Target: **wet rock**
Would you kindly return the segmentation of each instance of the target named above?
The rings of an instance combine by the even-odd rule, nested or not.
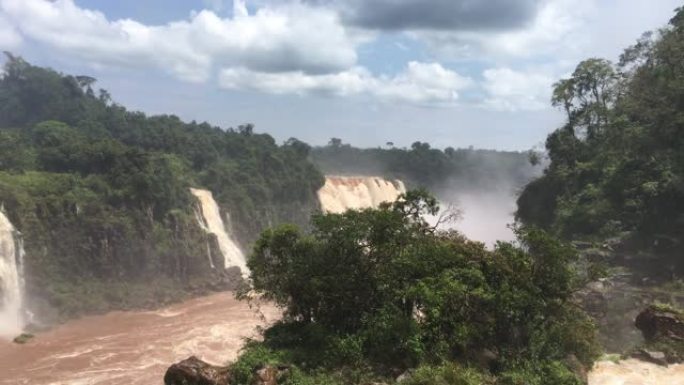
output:
[[[578,241],[572,241],[572,245],[579,251],[591,249],[593,247],[593,243],[589,242],[583,241],[576,240]]]
[[[282,378],[289,372],[289,366],[276,366],[266,365],[256,368],[254,371],[254,375],[252,380],[251,385],[277,385]]]
[[[228,368],[211,365],[194,356],[192,356],[184,360],[170,366],[167,371],[164,377],[164,385],[230,385],[230,374]]]
[[[410,379],[412,375],[411,371],[409,371],[407,370],[398,376],[395,381],[396,383],[400,383],[406,381]]]
[[[13,339],[13,342],[17,344],[24,344],[26,343],[34,337],[34,335],[29,333],[23,333]]]
[[[662,352],[652,351],[645,349],[640,349],[630,355],[633,356],[631,357],[663,366],[667,366],[669,363],[665,353]]]
[[[491,370],[495,368],[498,362],[499,357],[497,353],[487,348],[476,351],[472,358],[481,367],[486,369]]]
[[[657,338],[665,337],[673,340],[684,341],[684,315],[677,311],[663,306],[651,305],[644,310],[636,317],[635,326],[640,330],[647,341],[651,341]]]

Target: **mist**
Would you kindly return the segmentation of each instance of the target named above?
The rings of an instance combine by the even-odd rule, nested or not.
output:
[[[460,217],[437,226],[441,229],[455,229],[470,239],[485,243],[488,248],[492,248],[498,241],[513,241],[515,236],[510,226],[514,220],[513,216],[516,208],[514,193],[478,191],[448,191],[449,196],[444,199],[444,193],[440,194],[442,198],[440,205],[443,213],[452,209],[458,210]],[[440,216],[429,220],[435,224]]]
[[[458,212],[457,216],[450,220],[439,223],[438,228],[446,230],[451,229],[456,230],[472,240],[483,242],[489,249],[493,248],[497,241],[515,241],[515,236],[512,227],[517,206],[516,202],[519,192],[530,181],[540,176],[543,170],[543,165],[533,165],[528,162],[515,164],[501,161],[493,157],[482,156],[478,158],[480,167],[465,175],[452,178],[446,183],[433,191],[440,204],[440,214],[427,220],[431,223],[436,225],[440,218],[450,213]]]

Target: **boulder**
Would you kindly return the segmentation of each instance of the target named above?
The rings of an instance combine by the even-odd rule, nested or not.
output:
[[[230,373],[228,367],[221,367],[212,365],[205,362],[194,356],[191,357],[172,365],[168,369],[164,377],[164,385],[230,385]]]
[[[667,366],[669,362],[667,357],[665,353],[657,351],[653,351],[646,349],[639,349],[630,355],[633,357],[633,358],[663,366]]]
[[[635,326],[640,330],[647,341],[651,341],[658,338],[666,338],[677,341],[684,341],[684,315],[673,309],[664,306],[652,305],[643,310],[636,318]]]
[[[277,385],[280,379],[288,373],[289,367],[285,366],[277,366],[266,365],[258,367],[254,370],[254,373],[251,385]]]

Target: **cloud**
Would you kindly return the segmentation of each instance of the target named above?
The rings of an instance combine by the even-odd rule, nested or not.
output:
[[[22,39],[19,33],[9,21],[0,14],[0,50],[8,50],[13,49],[20,45]]]
[[[545,0],[539,3],[538,10],[535,15],[524,28],[500,31],[416,31],[408,33],[418,40],[425,42],[431,51],[442,57],[461,59],[466,58],[479,58],[484,57],[509,59],[513,57],[527,57],[560,54],[564,56],[577,53],[581,48],[587,44],[590,37],[582,33],[590,15],[595,13],[594,0]]]
[[[487,94],[482,106],[489,109],[508,111],[531,110],[539,110],[549,108],[551,90],[555,77],[541,72],[533,71],[516,71],[509,68],[493,68],[488,69],[483,72],[484,81],[482,86]]]
[[[335,74],[313,75],[306,74],[301,71],[296,71],[281,73],[267,73],[254,71],[244,68],[227,68],[220,72],[219,82],[222,87],[228,89],[257,91],[274,94],[295,94],[299,95],[314,94],[322,94],[344,96],[358,94],[366,90],[368,81],[372,76],[363,68],[355,68]]]
[[[484,1],[468,0],[309,0],[306,3],[336,7],[348,24],[365,28],[377,30],[458,30],[462,31],[501,30],[520,28],[533,19],[536,12],[539,0],[490,0]]]
[[[261,73],[242,68],[230,68],[222,71],[220,77],[221,86],[228,89],[249,90],[275,94],[322,95],[348,96],[355,95],[368,95],[387,101],[398,101],[421,105],[452,105],[457,100],[459,91],[472,86],[472,80],[446,68],[437,63],[409,62],[405,70],[394,76],[374,76],[367,70],[361,67],[357,67],[336,74],[308,75],[300,71],[285,73]]]
[[[458,91],[472,86],[472,80],[446,68],[438,63],[431,63],[409,62],[405,71],[392,78],[382,77],[378,79],[378,84],[373,91],[378,96],[387,99],[408,101],[416,103],[431,103],[435,104],[455,102],[458,97]]]
[[[349,35],[336,14],[330,10],[293,3],[265,6],[259,9],[252,15],[248,14],[243,2],[236,1],[236,11],[232,18],[221,18],[211,11],[205,10],[194,14],[188,19],[157,26],[146,25],[129,19],[111,21],[101,12],[80,8],[71,0],[0,0],[0,13],[25,37],[59,51],[95,64],[152,67],[164,70],[186,81],[200,82],[208,79],[214,66],[238,66],[261,72],[278,72],[301,71],[307,74],[321,74],[338,72],[353,67],[357,59],[355,48],[359,42]]]

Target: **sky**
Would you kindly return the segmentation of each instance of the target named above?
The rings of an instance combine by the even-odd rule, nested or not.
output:
[[[552,83],[570,74],[579,61],[593,56],[616,61],[622,50],[633,43],[643,32],[663,27],[683,0],[116,0],[0,0],[0,49],[21,56],[33,64],[51,67],[63,73],[94,76],[119,104],[151,114],[175,114],[186,120],[205,121],[226,128],[248,123],[282,141],[294,137],[315,145],[324,145],[333,136],[360,147],[384,146],[389,141],[400,147],[422,140],[436,147],[469,147],[520,150],[541,147],[547,134],[562,123],[562,113],[549,105]]]

